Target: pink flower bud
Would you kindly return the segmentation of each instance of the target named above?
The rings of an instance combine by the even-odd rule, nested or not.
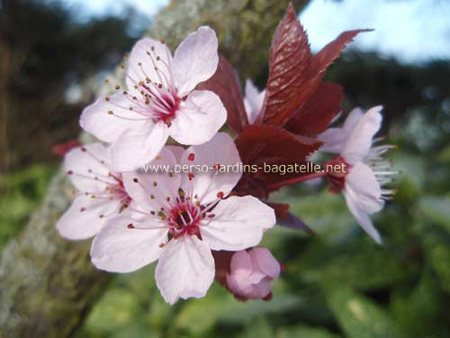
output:
[[[271,297],[271,289],[270,282],[279,276],[281,268],[279,263],[267,248],[254,248],[248,251],[240,251],[235,253],[231,259],[230,274],[227,274],[227,286],[238,298],[249,299],[265,299],[269,300]]]

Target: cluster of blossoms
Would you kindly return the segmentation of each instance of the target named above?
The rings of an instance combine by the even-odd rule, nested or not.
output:
[[[201,27],[182,42],[173,55],[164,43],[147,38],[138,41],[129,56],[126,74],[126,88],[115,85],[116,93],[99,99],[83,111],[80,121],[82,128],[103,142],[83,145],[76,144],[65,154],[64,167],[78,193],[70,208],[56,224],[60,235],[71,240],[82,240],[94,237],[90,252],[92,263],[99,269],[120,273],[132,272],[158,260],[155,275],[157,285],[167,303],[174,304],[180,298],[203,297],[215,279],[241,300],[254,299],[270,300],[272,296],[270,282],[279,276],[282,266],[265,247],[257,247],[266,231],[278,224],[310,230],[301,220],[290,213],[287,205],[269,202],[270,194],[280,188],[321,177],[329,180],[332,192],[342,192],[350,211],[364,230],[379,243],[382,239],[367,216],[380,210],[394,191],[381,188],[395,174],[381,157],[391,146],[374,146],[374,137],[382,122],[381,107],[375,107],[364,113],[358,109],[351,112],[342,127],[333,127],[342,102],[342,89],[339,85],[322,81],[323,73],[344,47],[359,31],[344,32],[315,56],[310,52],[305,33],[297,19],[294,8],[290,5],[275,34],[270,52],[270,70],[266,89],[260,93],[249,79],[243,97],[232,66],[218,54],[218,42],[215,32],[210,27]],[[166,166],[173,169],[176,165],[192,167],[198,165],[214,168],[231,165],[308,163],[316,150],[338,155],[324,164],[346,164],[345,172],[326,171],[285,175],[257,172],[154,172],[141,170],[143,165]],[[178,145],[166,144],[170,136]],[[226,125],[229,133],[219,132]]]

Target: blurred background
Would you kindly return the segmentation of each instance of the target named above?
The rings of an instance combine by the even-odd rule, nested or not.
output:
[[[301,21],[308,33],[313,51],[317,51],[344,30],[373,27],[374,32],[361,34],[327,72],[326,79],[342,84],[345,89],[345,112],[358,105],[365,108],[381,104],[385,107],[384,133],[387,142],[399,146],[389,155],[395,168],[402,171],[393,187],[399,190],[396,197],[374,220],[384,239],[384,246],[378,246],[361,231],[349,213],[341,196],[330,195],[324,186],[298,186],[283,190],[273,198],[291,204],[292,210],[319,233],[315,238],[286,228],[276,228],[263,242],[286,267],[284,274],[274,285],[274,297],[271,302],[253,301],[241,303],[216,284],[202,300],[179,301],[173,308],[164,303],[154,283],[153,266],[131,274],[98,280],[96,274],[92,278],[99,286],[81,306],[76,298],[66,299],[76,310],[62,314],[58,311],[62,297],[47,278],[52,272],[41,271],[32,276],[45,284],[44,296],[33,302],[43,308],[42,323],[52,314],[48,330],[64,328],[67,335],[81,337],[290,337],[321,338],[450,337],[450,19],[450,2],[445,0],[338,0],[295,1]],[[30,215],[44,205],[51,197],[58,199],[57,191],[49,189],[53,177],[57,175],[61,159],[51,149],[55,145],[78,137],[81,131],[78,122],[81,110],[103,90],[105,77],[116,69],[135,41],[145,34],[167,39],[170,46],[201,24],[210,24],[217,30],[222,50],[240,72],[240,81],[251,76],[262,90],[267,78],[267,54],[271,36],[287,5],[287,1],[248,0],[242,1],[170,0],[150,0],[94,1],[0,0],[0,258],[0,289],[8,289],[12,280],[5,277],[14,259],[9,253],[32,233],[35,222]],[[1,291],[0,323],[19,323],[24,310],[17,306],[18,299],[4,298],[8,291]],[[84,294],[87,289],[83,281],[79,293]],[[70,246],[71,253],[82,249]],[[52,251],[61,250],[56,243]],[[25,295],[34,294],[31,287]]]

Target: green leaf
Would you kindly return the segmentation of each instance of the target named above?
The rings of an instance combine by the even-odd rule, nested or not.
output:
[[[239,337],[246,338],[272,338],[273,334],[272,329],[267,320],[265,317],[261,316],[261,317],[257,318],[257,320],[252,321],[247,324],[244,333]]]
[[[450,196],[427,196],[422,199],[419,204],[419,209],[421,213],[432,221],[442,226],[450,232]]]
[[[449,337],[450,333],[445,324],[446,318],[446,303],[445,298],[434,276],[430,272],[427,268],[417,285],[412,288],[408,288],[404,286],[398,288],[392,291],[390,306],[393,315],[406,333],[411,337]]]
[[[337,286],[326,287],[324,288],[328,304],[334,313],[340,326],[348,338],[399,338],[406,337],[399,330],[396,324],[386,311],[368,299],[362,296],[343,284],[341,287]]]
[[[276,338],[294,338],[292,337],[299,338],[340,338],[339,334],[332,333],[326,330],[326,329],[307,326],[305,325],[295,325],[297,326],[287,328],[283,328],[277,331]]]

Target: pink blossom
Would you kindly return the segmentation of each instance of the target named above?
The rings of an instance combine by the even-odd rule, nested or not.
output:
[[[280,265],[267,248],[254,248],[247,251],[243,250],[235,253],[231,260],[230,272],[227,276],[227,286],[236,296],[245,299],[263,299],[271,296],[271,289],[270,282],[279,276],[281,269]]]
[[[118,92],[111,96],[100,98],[84,110],[79,123],[84,129],[103,141],[112,143],[112,163],[116,171],[128,171],[133,170],[151,161],[160,151],[170,136],[179,143],[189,145],[197,145],[206,142],[212,138],[226,121],[226,111],[219,97],[211,91],[195,90],[197,84],[210,78],[216,71],[218,64],[218,42],[214,31],[208,27],[201,27],[195,32],[190,34],[177,48],[173,57],[165,44],[149,38],[142,39],[136,43],[129,57],[125,90],[117,87]]]
[[[380,113],[383,107],[377,106],[364,113],[358,109],[352,111],[347,118],[342,128],[330,128],[318,137],[325,142],[324,150],[331,152],[336,152],[340,154],[339,158],[332,160],[347,164],[347,173],[337,175],[338,179],[342,178],[341,183],[334,186],[334,190],[340,190],[345,197],[348,208],[360,225],[377,243],[381,243],[381,237],[368,216],[381,210],[384,206],[384,201],[389,198],[395,191],[388,189],[382,189],[383,185],[391,181],[391,176],[398,173],[390,169],[390,163],[382,159],[381,155],[393,147],[389,145],[373,146],[373,138],[380,128],[382,117]]]
[[[137,207],[109,221],[93,242],[91,253],[92,262],[97,268],[109,271],[122,273],[134,271],[159,259],[156,269],[156,283],[166,301],[172,305],[180,298],[203,297],[213,281],[215,273],[215,265],[211,250],[223,250],[234,251],[241,250],[257,245],[261,240],[264,232],[275,224],[274,210],[252,196],[239,197],[235,196],[227,197],[241,177],[241,173],[219,173],[212,170],[206,172],[177,173],[123,173],[125,188],[136,203]],[[194,166],[201,165],[212,168],[240,163],[239,155],[232,139],[227,134],[219,133],[211,141],[199,146],[193,146],[184,151],[179,163],[169,147],[164,147],[153,163],[166,165],[173,169],[178,164],[185,166]]]
[[[61,236],[73,240],[79,240],[89,238],[97,234],[111,216],[119,214],[122,210],[126,209],[131,202],[130,198],[124,187],[121,174],[113,172],[110,168],[110,164],[108,160],[108,150],[102,144],[90,144],[72,149],[65,155],[64,162],[64,169],[78,192],[76,197],[71,206],[57,223],[56,227]]]
[[[245,90],[244,105],[248,120],[249,124],[254,124],[261,111],[263,104],[265,96],[265,90],[259,92],[258,90],[250,79],[247,79],[246,84]]]

